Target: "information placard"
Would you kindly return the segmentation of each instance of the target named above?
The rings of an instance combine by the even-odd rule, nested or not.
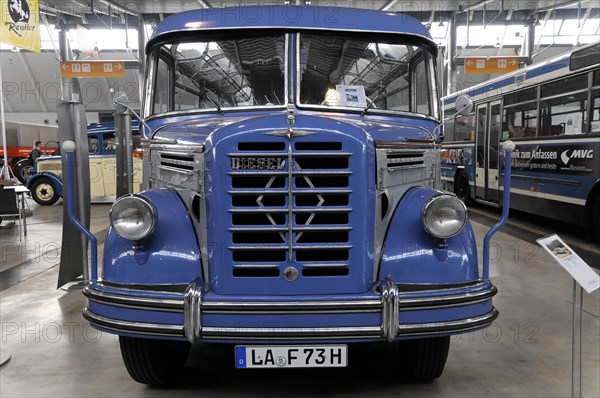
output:
[[[548,252],[572,277],[588,294],[591,293],[600,287],[600,276],[563,241],[558,235],[555,234],[548,237],[542,238],[537,240],[538,244]]]

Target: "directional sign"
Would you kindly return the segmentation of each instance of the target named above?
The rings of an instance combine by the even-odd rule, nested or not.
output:
[[[504,73],[517,70],[519,66],[519,57],[481,57],[477,58],[464,58],[465,74],[479,74],[500,73]]]
[[[116,78],[120,78],[124,77],[125,66],[123,61],[66,61],[60,62],[60,67],[61,77],[66,78],[104,78],[109,77]]]

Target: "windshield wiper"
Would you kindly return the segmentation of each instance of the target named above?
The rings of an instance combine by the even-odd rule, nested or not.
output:
[[[219,103],[214,101],[214,100],[209,97],[211,96],[205,95],[208,100],[213,104],[218,112],[218,113],[223,114],[223,112]]]
[[[384,89],[383,87],[372,101],[363,109],[362,114],[363,115],[365,115],[367,112],[375,103],[383,93],[385,90],[385,86]]]
[[[363,115],[365,115],[367,112],[375,103],[384,92],[386,90],[387,86],[383,86],[379,91],[371,102],[363,109],[362,114]]]

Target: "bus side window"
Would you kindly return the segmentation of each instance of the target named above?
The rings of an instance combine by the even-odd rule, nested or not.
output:
[[[98,152],[98,138],[94,136],[95,137],[88,137],[88,144],[89,154],[97,154]]]
[[[600,90],[595,90],[592,94],[592,114],[590,128],[590,133],[600,133]]]
[[[587,99],[587,92],[583,92],[578,94],[573,94],[566,96],[541,101],[541,125],[540,136],[553,136],[575,134],[581,134],[586,132],[587,118],[586,119]]]
[[[475,117],[474,113],[463,116],[460,116],[455,119],[455,132],[454,141],[474,141],[475,135]]]
[[[103,137],[103,152],[104,154],[108,154],[115,153],[116,151],[116,143],[115,136],[114,132],[109,134],[105,134]]]
[[[537,128],[537,112],[535,103],[530,103],[510,107],[504,109],[503,124],[503,139],[510,138],[535,137]]]
[[[161,113],[170,111],[170,90],[169,92],[170,84],[170,69],[166,61],[160,56],[158,60],[156,81],[154,90],[153,113]]]

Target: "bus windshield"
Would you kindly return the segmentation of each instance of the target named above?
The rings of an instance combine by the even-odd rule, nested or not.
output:
[[[154,66],[150,73],[155,73],[148,80],[153,82],[151,112],[153,114],[175,111],[206,109],[217,109],[248,106],[272,106],[283,105],[285,100],[285,35],[272,34],[255,35],[232,38],[172,43],[164,44],[153,50],[152,55]]]
[[[396,111],[416,113],[438,118],[438,112],[433,63],[433,58],[427,48],[402,43],[352,36],[324,34],[301,34],[299,50],[299,104],[331,108],[336,107],[378,111]]]

